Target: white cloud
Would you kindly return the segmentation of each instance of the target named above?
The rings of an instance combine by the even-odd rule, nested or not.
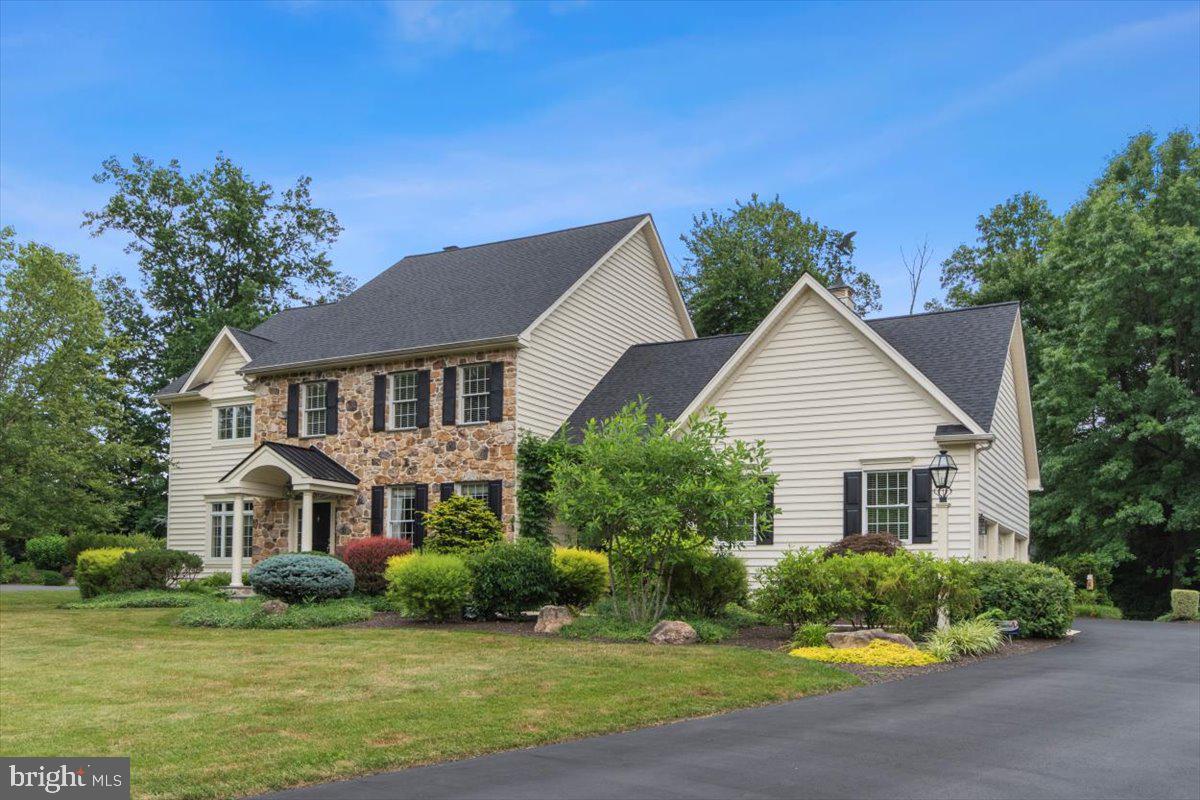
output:
[[[522,36],[515,18],[515,6],[509,2],[477,2],[473,0],[395,0],[387,4],[397,37],[403,42],[442,51],[465,49],[485,51],[510,49]]]

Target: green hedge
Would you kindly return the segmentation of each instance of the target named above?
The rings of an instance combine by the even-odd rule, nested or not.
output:
[[[719,554],[706,549],[693,552],[672,571],[670,603],[684,616],[714,618],[721,614],[728,603],[745,604],[749,593],[749,585],[747,569],[744,560],[730,554]]]
[[[478,612],[486,618],[498,615],[510,618],[519,617],[522,612],[537,609],[553,600],[556,582],[551,548],[534,539],[523,539],[517,542],[498,544],[467,556],[466,563],[471,575],[471,595]]]
[[[1172,589],[1171,594],[1171,617],[1176,620],[1200,620],[1200,591],[1180,589]]]
[[[415,553],[390,559],[384,578],[388,582],[387,596],[392,605],[403,613],[413,617],[437,620],[458,619],[471,599],[472,589],[471,573],[462,557],[449,554]]]
[[[998,608],[1009,618],[1018,620],[1023,633],[1030,636],[1048,638],[1058,638],[1064,636],[1073,618],[1074,587],[1070,579],[1060,570],[1045,564],[1002,561],[998,562],[974,562],[970,567],[975,585],[980,593],[982,608]]]
[[[46,535],[32,538],[25,543],[25,555],[36,567],[42,570],[60,570],[72,562],[68,555],[68,542],[67,537],[59,535]]]
[[[165,539],[142,534],[123,535],[80,532],[72,534],[67,537],[67,557],[69,565],[75,563],[79,554],[85,550],[119,548],[138,550],[165,547]]]
[[[131,548],[108,547],[83,550],[76,559],[75,577],[82,597],[86,599],[102,594],[114,593],[120,574],[120,563],[125,554],[134,552]]]

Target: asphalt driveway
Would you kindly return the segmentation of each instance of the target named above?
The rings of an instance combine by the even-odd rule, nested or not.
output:
[[[789,703],[664,726],[282,792],[271,798],[930,798],[1200,798],[1200,625],[1080,620],[1081,635],[1073,642],[1035,653]]]

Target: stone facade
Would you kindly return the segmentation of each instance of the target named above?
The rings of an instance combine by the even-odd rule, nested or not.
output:
[[[502,522],[510,538],[513,534],[516,509],[516,349],[510,349],[394,361],[366,366],[338,367],[262,377],[253,381],[255,446],[266,440],[319,449],[360,478],[356,496],[317,499],[333,501],[333,534],[335,546],[370,535],[370,496],[373,485],[429,483],[429,506],[439,498],[437,483],[503,480]],[[443,368],[482,362],[505,362],[503,415],[501,421],[466,425],[442,425]],[[430,371],[430,426],[418,430],[372,431],[375,375],[414,369]],[[323,380],[338,380],[338,433],[322,437],[287,437],[287,397],[289,384]],[[254,561],[287,550],[290,519],[290,501],[258,499],[255,504]]]

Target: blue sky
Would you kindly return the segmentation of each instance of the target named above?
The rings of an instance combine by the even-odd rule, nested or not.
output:
[[[99,207],[107,193],[90,179],[106,156],[178,157],[188,171],[208,167],[219,150],[278,188],[311,174],[316,202],[336,212],[346,230],[333,252],[336,266],[362,281],[409,253],[504,238],[651,211],[678,269],[692,215],[757,193],[782,199],[823,224],[859,231],[857,260],[882,286],[885,314],[908,308],[900,253],[927,237],[937,261],[972,235],[976,216],[1015,192],[1038,191],[1059,212],[1082,195],[1112,154],[1134,133],[1200,126],[1200,3],[947,4],[508,4],[283,2],[263,4],[28,4],[0,3],[0,220],[19,234],[79,254],[86,265],[136,275],[116,236],[93,239],[79,227],[82,211]],[[937,293],[936,276],[928,277],[922,297]]]

